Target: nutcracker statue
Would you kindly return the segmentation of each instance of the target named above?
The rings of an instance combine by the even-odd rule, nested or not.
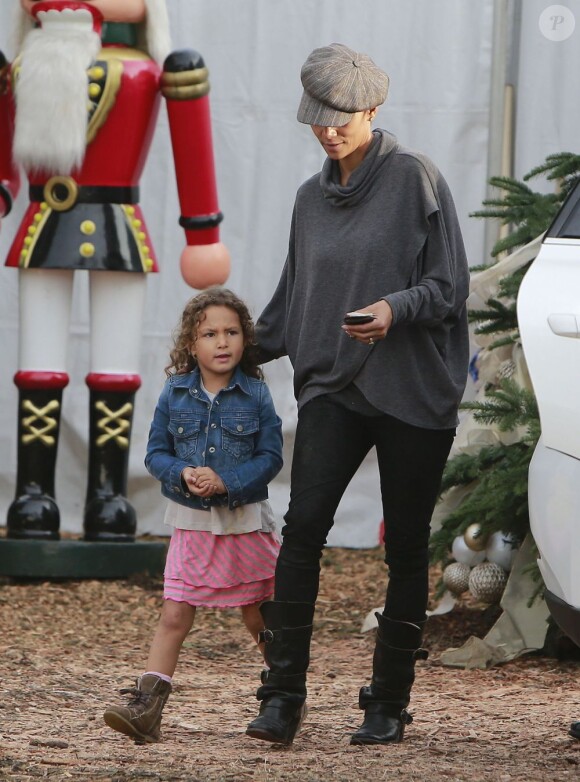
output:
[[[6,265],[19,269],[20,330],[19,363],[14,381],[19,391],[17,493],[8,511],[7,538],[58,541],[60,520],[54,489],[63,390],[69,381],[66,359],[74,270],[89,272],[90,304],[90,369],[86,379],[90,399],[88,477],[84,516],[84,540],[132,542],[136,527],[135,512],[125,495],[134,398],[140,384],[138,361],[147,274],[157,272],[157,262],[139,202],[139,182],[155,127],[161,95],[166,99],[181,215],[187,245],[181,256],[181,271],[186,282],[197,289],[226,282],[230,259],[217,231],[221,216],[217,203],[208,98],[208,73],[201,55],[189,49],[170,53],[167,11],[164,0],[22,0],[17,8],[19,53],[10,64],[0,52],[0,218],[7,216],[19,189],[19,171],[27,175],[29,203],[8,254]]]

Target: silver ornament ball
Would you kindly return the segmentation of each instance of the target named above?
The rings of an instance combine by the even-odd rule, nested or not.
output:
[[[484,562],[477,565],[471,570],[469,578],[469,588],[473,596],[477,600],[490,604],[498,603],[501,599],[507,580],[507,574],[500,566],[495,563],[489,562]]]
[[[458,596],[465,592],[469,587],[469,577],[471,569],[466,563],[454,562],[447,565],[443,572],[443,582],[446,587],[453,595]]]

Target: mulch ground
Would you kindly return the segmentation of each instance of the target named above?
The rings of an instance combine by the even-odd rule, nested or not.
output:
[[[258,710],[255,695],[261,661],[236,611],[199,611],[195,626],[185,644],[164,719],[162,743],[140,746],[106,728],[101,715],[106,704],[119,701],[118,688],[130,685],[142,669],[163,597],[159,580],[97,581],[29,583],[2,580],[0,587],[0,781],[85,780],[89,782],[295,780],[302,782],[329,780],[497,781],[558,782],[580,779],[580,742],[566,736],[570,720],[580,719],[579,662],[534,654],[486,671],[450,669],[439,664],[440,651],[461,644],[471,635],[483,636],[498,616],[498,609],[463,601],[449,614],[428,620],[425,644],[432,651],[429,660],[419,663],[411,710],[415,717],[402,744],[385,747],[350,747],[349,736],[362,720],[357,707],[358,688],[368,682],[374,634],[359,632],[367,611],[382,604],[385,576],[380,550],[329,549],[325,555],[320,598],[316,615],[309,688],[309,715],[292,748],[279,748],[244,736],[245,726]]]

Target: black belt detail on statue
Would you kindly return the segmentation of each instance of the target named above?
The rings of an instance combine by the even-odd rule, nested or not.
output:
[[[69,177],[54,177],[44,185],[30,185],[29,190],[29,199],[33,202],[46,201],[50,207],[60,211],[67,211],[73,208],[76,203],[125,204],[135,204],[139,202],[139,186],[80,186]]]
[[[4,218],[8,215],[12,209],[13,201],[11,194],[7,188],[0,183],[0,197],[4,198],[5,204],[5,209]]]
[[[179,220],[179,225],[186,230],[199,230],[216,227],[223,221],[223,215],[220,211],[212,214],[193,217],[189,217],[181,216]]]

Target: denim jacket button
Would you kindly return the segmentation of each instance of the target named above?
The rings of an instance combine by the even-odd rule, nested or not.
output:
[[[243,426],[238,424],[236,428],[238,432],[242,432],[243,430]]]
[[[215,429],[217,425],[214,423],[212,423],[211,426],[212,429]]]
[[[209,448],[209,452],[212,453],[214,453],[216,449],[214,449],[216,448],[212,446]]]
[[[184,430],[183,431],[183,427],[178,427],[177,431],[181,434]]]
[[[239,501],[235,500],[232,504],[233,507],[237,507],[239,505]]]

